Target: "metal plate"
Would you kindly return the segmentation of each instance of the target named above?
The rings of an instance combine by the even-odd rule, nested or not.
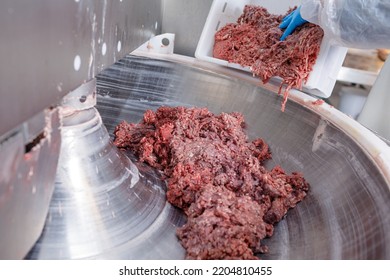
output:
[[[40,235],[44,224],[54,187],[54,182],[61,142],[60,121],[58,109],[46,110],[37,118],[37,122],[30,121],[6,139],[0,142],[0,160],[1,164],[0,175],[0,259],[23,259]],[[29,145],[25,145],[30,133],[35,136],[36,128],[43,129],[39,126],[41,118],[42,116],[44,125],[42,138],[38,138]]]
[[[0,60],[2,64],[0,71],[0,136],[33,116],[49,106],[56,105],[65,94],[92,78],[103,69],[124,56],[155,35],[160,33],[162,17],[162,7],[161,0],[117,0],[113,1],[103,0],[37,0],[33,1],[15,0],[1,1],[0,16],[0,25],[4,27],[0,29]]]

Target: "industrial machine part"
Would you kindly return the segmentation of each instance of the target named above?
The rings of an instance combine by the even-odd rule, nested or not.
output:
[[[390,96],[387,89],[389,88],[390,84],[388,77],[390,73],[390,60],[388,57],[371,91],[360,115],[359,116],[358,121],[364,125],[371,129],[386,139],[390,139],[390,127],[387,121],[383,121],[389,119],[390,115],[388,105],[390,100]]]
[[[0,105],[0,136],[14,128],[49,106],[58,104],[62,97],[86,81],[90,80],[98,73],[155,35],[160,33],[162,17],[161,12],[162,6],[161,1],[151,0],[138,1],[134,0],[75,0],[71,1],[51,0],[39,0],[32,2],[20,0],[7,0],[1,2],[0,17],[0,24],[7,27],[0,30],[2,41],[0,55],[2,65],[0,75],[0,89],[2,101]]]
[[[173,55],[156,55],[157,59],[153,59],[150,53],[133,52],[139,55],[148,55],[149,57],[128,56],[97,76],[97,108],[111,136],[116,125],[122,120],[137,122],[141,120],[144,111],[148,109],[154,110],[161,106],[190,106],[206,107],[215,113],[237,111],[243,113],[247,122],[247,130],[251,138],[262,137],[270,144],[273,158],[268,164],[268,168],[278,163],[289,171],[300,170],[312,186],[308,196],[277,225],[274,236],[266,241],[271,253],[259,256],[264,259],[389,259],[390,255],[390,203],[390,148],[374,134],[346,115],[326,104],[318,105],[315,99],[297,91],[293,91],[284,113],[280,111],[280,97],[276,94],[278,85],[259,86],[258,79],[230,69],[218,67],[189,58]],[[156,239],[156,246],[160,245]]]
[[[160,27],[160,1],[108,1],[78,0],[65,2],[40,0],[31,7],[22,1],[5,1],[0,20],[20,19],[20,23],[5,31],[9,39],[3,46],[11,55],[1,52],[5,65],[11,65],[10,69],[2,68],[0,91],[1,98],[0,161],[6,163],[0,173],[0,258],[59,259],[71,258],[114,259],[182,259],[184,252],[175,235],[175,229],[185,221],[180,212],[165,202],[164,185],[159,173],[135,160],[132,155],[116,149],[111,143],[114,126],[123,119],[137,123],[146,109],[155,109],[160,106],[207,106],[212,112],[239,111],[245,114],[250,137],[262,137],[271,145],[273,158],[269,165],[281,164],[288,172],[296,170],[302,171],[312,186],[309,196],[277,226],[274,236],[266,241],[271,253],[260,257],[267,259],[390,259],[390,205],[390,148],[374,134],[328,105],[318,105],[314,99],[298,91],[292,91],[285,112],[281,113],[277,85],[260,86],[258,81],[243,73],[190,59],[173,56],[159,57],[170,61],[133,56],[117,61],[122,56],[150,38]],[[40,32],[30,38],[31,30]],[[30,25],[22,24],[25,19],[30,19]],[[103,69],[115,62],[113,65],[95,77]],[[23,83],[19,83],[16,77],[23,77]]]
[[[117,149],[112,142],[98,112],[94,107],[96,101],[95,80],[92,81],[65,96],[62,105],[62,142],[53,196],[50,205],[44,229],[41,236],[26,258],[35,259],[118,258],[133,259],[179,259],[184,257],[184,250],[177,241],[175,231],[184,221],[183,215],[166,201],[164,183],[151,167],[144,166],[136,167],[127,155]]]
[[[2,162],[0,181],[0,259],[17,259],[24,258],[41,233],[53,191],[56,169],[60,152],[61,140],[60,132],[61,120],[59,105],[62,97],[87,82],[93,80],[96,74],[142,44],[161,30],[161,1],[151,0],[142,1],[130,0],[101,1],[97,0],[76,0],[72,1],[48,0],[28,1],[8,0],[1,3],[0,18],[1,29],[0,35],[3,39],[0,48],[0,57],[2,64],[0,71],[0,162]]]
[[[58,155],[60,151],[61,142],[60,129],[60,119],[58,109],[46,109],[41,113],[22,124],[10,134],[5,135],[0,142],[0,160],[1,164],[0,175],[0,259],[19,259],[24,257],[41,233],[53,191],[53,185],[56,172]]]

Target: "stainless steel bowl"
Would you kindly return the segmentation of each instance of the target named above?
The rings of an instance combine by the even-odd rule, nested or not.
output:
[[[114,128],[120,121],[139,122],[145,110],[166,106],[206,107],[214,113],[238,111],[243,113],[246,119],[248,133],[251,138],[262,137],[270,146],[274,158],[267,163],[267,168],[279,164],[288,172],[301,171],[312,186],[307,197],[276,226],[274,235],[265,241],[269,248],[269,253],[259,256],[263,259],[390,259],[390,148],[379,138],[356,122],[327,104],[317,105],[313,103],[315,99],[294,90],[284,112],[281,112],[281,97],[277,95],[277,85],[260,85],[260,81],[238,71],[200,64],[196,61],[165,58],[171,61],[133,56],[128,56],[99,75],[97,79],[98,100],[97,107],[109,135],[113,137]],[[94,193],[81,195],[81,203],[73,210],[76,214],[56,225],[48,223],[40,240],[29,256],[51,258],[51,254],[40,254],[45,245],[43,238],[51,231],[59,231],[60,238],[51,240],[53,253],[60,249],[66,253],[54,255],[60,258],[183,258],[184,254],[175,235],[174,229],[184,223],[176,209],[166,212],[170,218],[164,217],[158,223],[145,219],[154,229],[152,236],[142,229],[142,219],[131,228],[128,221],[150,207],[158,209],[152,214],[159,218],[163,212],[162,201],[154,202],[145,198],[145,205],[134,206],[132,201],[129,205],[124,198],[134,198],[134,190],[141,192],[150,188],[147,183],[126,191],[126,187],[119,183],[121,191],[112,192],[116,204],[107,210],[106,197]],[[140,173],[150,177],[155,171],[139,164]],[[83,247],[82,254],[71,254],[77,245]],[[123,167],[119,164],[115,169],[119,178]],[[88,173],[93,179],[96,174],[92,168]],[[85,159],[92,158],[97,155],[91,152]],[[138,244],[137,249],[132,252],[132,244]],[[58,213],[58,205],[50,213]],[[107,164],[108,157],[98,164]],[[53,203],[58,203],[55,191]],[[115,211],[120,217],[112,215],[110,211]],[[113,155],[119,153],[113,148]],[[88,212],[83,212],[89,206]]]
[[[277,95],[277,85],[262,86],[258,80],[236,71],[199,64],[195,61],[174,62],[130,56],[102,74],[98,79],[98,109],[109,132],[112,133],[115,125],[122,120],[137,122],[141,120],[143,112],[147,109],[156,109],[160,106],[191,106],[206,107],[215,113],[236,111],[244,113],[248,126],[248,133],[251,138],[262,137],[269,143],[274,158],[267,163],[269,167],[279,164],[289,172],[300,170],[311,184],[309,195],[276,226],[274,235],[266,241],[270,252],[259,257],[266,259],[390,259],[390,148],[372,133],[350,118],[326,104],[318,105],[313,104],[314,99],[300,92],[293,92],[287,104],[285,112],[281,112],[281,97]]]

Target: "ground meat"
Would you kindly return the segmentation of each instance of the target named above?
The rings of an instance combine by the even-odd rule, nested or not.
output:
[[[182,209],[188,217],[188,222],[177,233],[182,245],[187,251],[187,259],[257,259],[255,254],[267,252],[267,248],[261,244],[261,240],[272,235],[274,225],[284,217],[288,209],[292,208],[306,196],[309,185],[300,173],[287,174],[278,166],[269,171],[261,164],[271,156],[268,146],[262,139],[248,140],[244,130],[244,119],[241,113],[222,113],[216,116],[205,108],[161,107],[155,112],[147,110],[140,124],[130,124],[124,121],[116,127],[114,144],[123,149],[130,149],[143,161],[161,170],[167,178],[168,185],[167,198],[170,203]]]
[[[313,105],[321,105],[325,103],[324,100],[320,99],[316,99],[318,100],[312,102]]]
[[[279,89],[279,94],[281,93],[283,86],[285,86],[283,102],[282,103],[282,112],[284,110],[288,95],[289,90],[294,87],[300,89],[307,80],[318,55],[323,35],[323,30],[318,26],[310,23],[306,23],[297,29],[283,41],[279,41],[283,32],[279,27],[284,16],[270,14],[265,8],[251,5],[246,5],[242,14],[237,21],[237,23],[228,24],[219,30],[215,35],[215,42],[213,50],[213,56],[233,63],[237,63],[243,66],[249,66],[252,72],[259,77],[266,84],[271,77],[277,76],[281,78],[282,82]]]
[[[202,188],[196,198],[196,202],[191,205],[188,211],[188,223],[178,230],[178,234],[184,247],[187,251],[187,259],[255,259],[254,253],[264,252],[260,242],[266,235],[266,225],[260,217],[264,217],[264,210],[261,205],[248,196],[238,196],[233,192],[221,186],[208,185]]]

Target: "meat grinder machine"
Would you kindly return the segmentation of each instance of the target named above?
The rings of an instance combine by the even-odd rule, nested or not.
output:
[[[141,163],[130,153],[118,150],[112,143],[114,128],[121,120],[139,123],[145,110],[166,106],[208,107],[214,113],[237,111],[245,115],[249,138],[261,137],[269,143],[273,157],[267,164],[269,168],[279,163],[287,172],[301,171],[312,186],[308,196],[277,225],[274,235],[265,241],[270,253],[259,256],[264,259],[390,259],[390,149],[383,139],[329,105],[318,105],[315,98],[297,90],[292,91],[285,112],[281,112],[277,83],[264,85],[246,73],[171,53],[159,54],[157,49],[173,45],[174,37],[158,39],[155,45],[149,42],[162,31],[163,0],[112,0],[37,1],[7,0],[1,3],[0,16],[2,41],[1,45],[0,106],[0,259],[184,259],[185,253],[176,236],[176,229],[185,223],[185,215],[165,200],[166,185],[160,173],[147,165]]]

